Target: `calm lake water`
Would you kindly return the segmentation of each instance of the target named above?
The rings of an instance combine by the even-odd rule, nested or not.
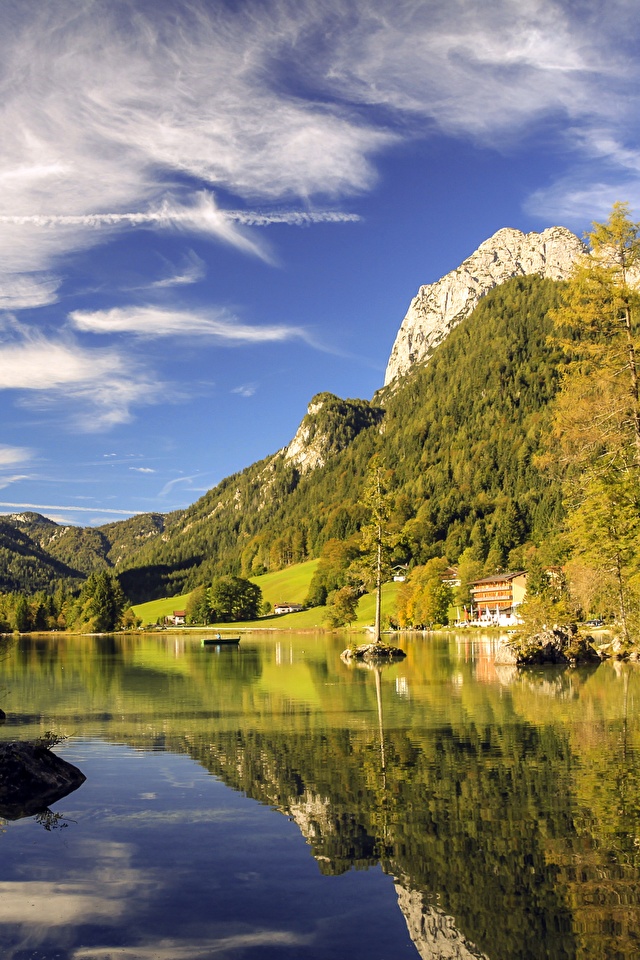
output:
[[[345,637],[247,633],[237,649],[203,647],[195,634],[125,637],[19,639],[0,646],[0,703],[8,714],[0,739],[30,739],[50,730],[69,738],[54,751],[80,768],[88,779],[78,790],[54,804],[49,815],[0,822],[0,956],[5,960],[260,960],[287,958],[374,960],[487,958],[491,960],[615,959],[640,957],[640,668],[608,662],[594,669],[521,671],[493,666],[493,640],[473,634],[403,638],[407,660],[376,670],[341,663]]]

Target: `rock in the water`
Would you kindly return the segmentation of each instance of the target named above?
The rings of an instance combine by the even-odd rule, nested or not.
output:
[[[55,755],[40,742],[14,741],[0,744],[0,816],[11,821],[41,813],[50,805],[77,789],[87,779],[78,768]]]
[[[555,226],[538,233],[523,233],[518,229],[504,228],[481,244],[479,248],[457,268],[435,282],[421,287],[410,305],[396,338],[389,360],[385,377],[385,385],[406,374],[413,365],[428,359],[438,344],[445,339],[453,328],[473,311],[482,297],[495,287],[514,277],[526,275],[535,275],[554,280],[566,280],[576,259],[586,251],[582,242],[566,228]]]
[[[383,660],[386,661],[405,658],[406,652],[397,647],[383,643],[369,642],[358,646],[354,648],[348,648],[341,654],[341,658],[346,661],[353,660],[379,661]]]
[[[602,659],[629,660],[637,662],[640,658],[640,652],[635,645],[631,644],[619,637],[615,637],[611,641],[600,646],[598,651]]]
[[[535,665],[546,664],[573,665],[581,663],[597,663],[602,659],[594,646],[592,636],[580,636],[575,629],[555,627],[530,636],[518,635],[508,641],[503,641],[498,649],[495,659],[496,665]]]

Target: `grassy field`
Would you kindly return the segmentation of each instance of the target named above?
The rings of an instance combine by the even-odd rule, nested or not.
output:
[[[301,612],[276,616],[264,617],[251,623],[244,622],[238,625],[241,629],[263,628],[300,630],[319,629],[329,629],[324,619],[325,607],[315,607]],[[357,611],[358,615],[357,621],[353,625],[353,629],[364,629],[368,624],[373,624],[375,615],[375,599],[373,595],[365,594],[360,600]],[[395,615],[397,594],[399,583],[388,583],[383,586],[382,607],[383,618]],[[227,631],[230,625],[226,624]]]
[[[250,579],[262,589],[264,599],[270,603],[283,602],[302,603],[306,597],[311,579],[319,561],[312,560],[283,570]],[[263,617],[256,621],[241,623],[241,629],[261,628],[302,630],[327,628],[324,619],[325,607],[316,607],[297,613],[278,616]],[[144,625],[155,624],[157,620],[171,614],[176,610],[185,610],[189,594],[177,597],[165,598],[134,606],[134,611],[143,621]],[[358,618],[353,627],[361,629],[374,622],[375,604],[373,595],[364,595],[358,606]],[[395,612],[398,583],[388,583],[383,588],[383,616],[393,616]],[[228,632],[230,624],[219,625]]]
[[[272,605],[276,603],[303,603],[308,593],[310,583],[319,562],[318,558],[303,563],[290,566],[280,571],[250,578],[252,582],[259,586],[262,591],[263,599]]]
[[[185,595],[155,600],[140,604],[134,605],[132,608],[136,615],[142,619],[144,625],[156,623],[158,619],[170,615],[175,611],[184,611],[190,594]]]

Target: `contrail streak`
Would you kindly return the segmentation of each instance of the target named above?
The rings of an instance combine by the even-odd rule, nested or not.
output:
[[[185,222],[196,222],[201,219],[201,211],[185,212],[172,212],[168,209],[159,211],[118,213],[100,213],[80,215],[0,215],[0,224],[16,225],[55,226],[86,226],[90,227],[106,225]],[[302,225],[316,223],[329,223],[356,222],[360,220],[359,215],[335,211],[319,212],[294,211],[281,213],[265,213],[248,211],[216,210],[221,219],[249,226],[266,226],[273,224]]]

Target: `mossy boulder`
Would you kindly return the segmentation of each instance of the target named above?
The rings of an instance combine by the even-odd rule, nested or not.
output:
[[[407,654],[400,648],[384,643],[369,642],[352,648],[348,648],[341,654],[341,658],[346,662],[353,660],[361,660],[370,662],[383,661],[387,662],[393,660],[403,659]]]
[[[499,648],[494,663],[520,666],[548,664],[571,665],[600,662],[602,658],[593,644],[593,637],[580,635],[573,626],[571,627],[556,627],[531,635],[517,633],[507,641],[503,641]]]

